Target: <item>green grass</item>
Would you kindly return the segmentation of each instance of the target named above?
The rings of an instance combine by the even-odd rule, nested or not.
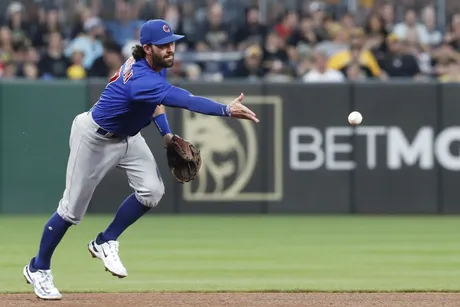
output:
[[[332,217],[313,216],[307,217],[231,216],[150,216],[142,219],[128,230],[120,239],[120,254],[129,273],[127,278],[120,280],[105,272],[100,261],[91,259],[85,245],[110,222],[111,216],[87,216],[79,226],[71,228],[57,250],[53,260],[53,272],[56,284],[63,292],[96,291],[102,292],[121,291],[261,291],[265,290],[292,291],[460,291],[460,217],[358,217],[354,216]],[[17,292],[30,291],[31,287],[25,284],[22,275],[22,268],[36,252],[46,216],[31,217],[3,216],[0,220],[0,231],[2,238],[0,245],[0,292]]]

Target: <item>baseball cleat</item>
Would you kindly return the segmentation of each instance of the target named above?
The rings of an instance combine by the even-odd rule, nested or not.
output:
[[[124,267],[118,254],[119,248],[119,241],[110,241],[102,243],[101,245],[97,244],[95,239],[88,244],[88,249],[93,258],[97,258],[103,261],[106,271],[109,271],[112,275],[121,278],[125,278],[128,274],[126,268]]]
[[[25,278],[27,283],[33,285],[36,296],[41,299],[46,300],[60,300],[62,297],[61,293],[58,290],[54,285],[53,281],[53,277],[50,270],[38,270],[35,272],[31,272],[28,263],[23,270],[23,274]]]

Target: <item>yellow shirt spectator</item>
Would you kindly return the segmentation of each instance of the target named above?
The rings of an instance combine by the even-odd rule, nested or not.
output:
[[[80,65],[71,65],[67,70],[67,77],[72,80],[78,80],[85,79],[87,74],[86,73],[85,69]]]
[[[360,58],[359,58],[361,65],[368,67],[374,76],[375,77],[381,77],[381,70],[373,54],[369,50],[365,50],[360,53]],[[349,50],[345,50],[337,53],[330,58],[328,62],[328,67],[332,69],[340,70],[349,64],[351,60],[351,54]]]

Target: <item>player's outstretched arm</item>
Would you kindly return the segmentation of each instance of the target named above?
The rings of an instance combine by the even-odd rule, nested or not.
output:
[[[241,103],[244,98],[243,93],[228,105],[222,104],[208,98],[200,96],[195,96],[186,90],[173,86],[166,96],[164,98],[161,104],[171,107],[182,108],[194,112],[208,115],[221,116],[225,116],[243,119],[252,120],[258,124],[259,120],[254,112]]]

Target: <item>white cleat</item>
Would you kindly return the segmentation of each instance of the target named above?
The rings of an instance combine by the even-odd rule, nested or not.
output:
[[[62,297],[61,293],[58,290],[54,285],[53,281],[53,277],[50,270],[39,270],[35,272],[31,272],[28,265],[26,265],[23,270],[23,274],[25,278],[27,283],[33,285],[34,291],[38,298],[45,300],[60,300]]]
[[[93,258],[97,258],[103,261],[106,270],[113,274],[111,275],[121,278],[125,278],[128,274],[126,268],[124,267],[118,254],[119,248],[119,241],[108,241],[100,245],[94,240],[88,244],[88,249],[91,254]]]

